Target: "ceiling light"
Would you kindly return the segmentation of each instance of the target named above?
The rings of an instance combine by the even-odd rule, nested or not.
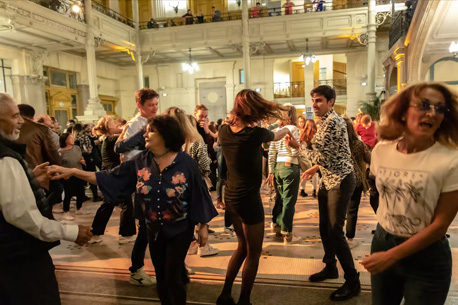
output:
[[[73,12],[77,14],[80,13],[81,9],[81,4],[77,3],[79,2],[74,2],[71,8]]]
[[[314,63],[316,62],[318,58],[313,53],[309,53],[308,40],[307,38],[306,41],[306,48],[305,53],[300,56],[300,59],[305,61],[305,65],[309,65],[310,63]],[[303,66],[304,68],[304,65]]]
[[[452,53],[454,57],[457,57],[458,51],[458,42],[451,42],[449,49],[450,53]]]
[[[185,72],[187,72],[192,75],[195,71],[199,71],[200,69],[197,63],[192,61],[191,50],[191,48],[189,48],[189,61],[187,62],[182,63],[182,70]]]

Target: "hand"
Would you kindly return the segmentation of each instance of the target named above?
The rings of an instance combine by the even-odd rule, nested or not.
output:
[[[291,138],[290,134],[287,134],[284,138],[285,143],[286,147],[290,147]]]
[[[50,175],[48,175],[48,170],[49,162],[45,162],[45,163],[38,165],[34,168],[32,172],[41,188],[42,187],[47,190],[49,190],[49,183],[51,179]]]
[[[72,169],[68,168],[61,167],[61,166],[54,165],[48,167],[48,173],[52,178],[52,180],[67,179],[68,179],[73,176],[73,174]]]
[[[86,165],[85,159],[83,157],[80,161],[80,164],[85,165]]]
[[[390,255],[387,251],[383,251],[381,252],[377,252],[370,255],[370,256],[363,260],[361,264],[363,265],[365,269],[373,275],[374,275],[383,271],[384,271],[396,263],[396,259]]]
[[[269,174],[266,180],[268,185],[272,188],[274,187],[274,177],[272,173],[269,173]]]
[[[210,131],[208,127],[208,122],[206,119],[205,121],[201,121],[199,124],[204,130],[205,133],[208,134],[210,133]]]
[[[197,241],[201,247],[205,246],[208,241],[208,224],[199,224],[198,233],[197,231],[198,235]]]
[[[301,178],[301,180],[309,180],[315,175],[319,168],[320,167],[316,165],[312,167],[311,168],[304,172]]]
[[[78,231],[78,235],[76,241],[75,239],[75,243],[81,246],[83,246],[88,243],[88,242],[92,237],[91,228],[86,226],[80,225],[78,225],[79,230]]]

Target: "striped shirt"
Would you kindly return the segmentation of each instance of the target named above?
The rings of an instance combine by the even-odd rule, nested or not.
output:
[[[268,156],[269,164],[269,173],[274,173],[275,164],[278,162],[282,162],[294,164],[299,164],[298,159],[299,150],[295,149],[291,147],[287,147],[285,143],[285,137],[280,140],[271,142],[269,149],[269,158]],[[294,139],[300,144],[300,134],[299,130],[296,126],[292,125],[288,125],[284,127],[286,127],[290,130],[293,135]]]

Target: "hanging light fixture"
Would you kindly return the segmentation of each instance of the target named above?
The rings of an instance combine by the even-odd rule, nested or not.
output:
[[[81,12],[81,8],[82,4],[78,1],[76,1],[72,4],[71,8],[73,12],[77,14]]]
[[[182,69],[184,72],[188,72],[189,74],[193,74],[195,70],[196,71],[199,71],[200,69],[197,63],[192,61],[191,50],[191,48],[189,48],[189,61],[187,62],[182,63]]]
[[[457,57],[458,53],[458,42],[454,42],[452,41],[449,48],[450,53],[452,53],[454,57]]]
[[[305,65],[309,65],[311,63],[315,63],[317,59],[317,55],[316,57],[313,53],[309,53],[308,40],[307,38],[306,41],[306,49],[305,53],[300,56],[300,59],[305,61]]]

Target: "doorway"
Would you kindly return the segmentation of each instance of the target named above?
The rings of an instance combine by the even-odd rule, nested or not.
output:
[[[226,118],[227,114],[226,89],[226,81],[219,81],[217,82],[201,82],[198,87],[199,89],[199,103],[205,105],[208,109],[208,115],[209,121],[216,121],[220,118]]]

